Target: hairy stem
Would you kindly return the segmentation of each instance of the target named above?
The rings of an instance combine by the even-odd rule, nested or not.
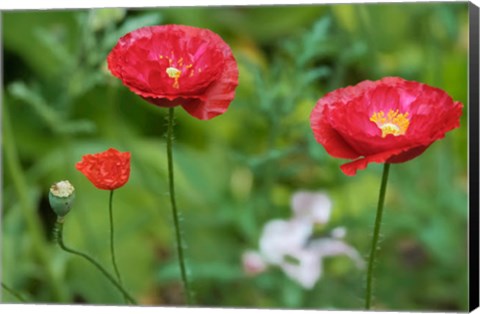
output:
[[[385,163],[384,166],[381,184],[378,202],[377,210],[372,241],[370,254],[368,263],[367,276],[367,280],[365,304],[365,309],[370,309],[371,305],[372,293],[373,267],[375,260],[375,255],[376,255],[381,223],[383,212],[385,195],[390,165],[391,164]]]
[[[109,210],[110,232],[110,251],[111,255],[112,263],[118,282],[122,285],[122,282],[119,270],[116,262],[114,244],[114,231],[113,210],[113,198],[114,190],[111,190],[109,196]],[[124,301],[127,301],[126,297]]]
[[[128,292],[123,288],[121,284],[110,275],[100,264],[87,254],[77,251],[66,246],[63,241],[63,219],[59,218],[56,223],[55,227],[56,233],[56,238],[59,245],[63,250],[69,253],[77,255],[82,257],[88,261],[92,264],[99,270],[100,270],[105,277],[120,291],[127,300],[133,304],[137,304],[134,298],[130,296]]]
[[[27,303],[26,299],[22,297],[19,293],[7,286],[5,283],[1,282],[1,284],[2,288],[8,292],[17,299],[21,302],[23,303]]]
[[[189,305],[193,304],[186,270],[186,265],[184,255],[183,246],[182,231],[181,229],[179,213],[177,209],[175,197],[174,180],[173,155],[172,151],[173,139],[174,111],[174,107],[170,107],[168,115],[167,140],[167,152],[168,166],[169,188],[171,205],[172,211],[175,230],[176,240],[176,246],[178,255],[181,274],[183,284],[186,298]]]

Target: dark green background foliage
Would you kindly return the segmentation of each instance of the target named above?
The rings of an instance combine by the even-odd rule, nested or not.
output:
[[[178,203],[183,215],[189,269],[199,305],[229,307],[355,309],[363,307],[365,273],[344,257],[326,258],[323,276],[313,290],[306,291],[274,267],[254,278],[243,274],[240,255],[247,249],[257,249],[262,226],[270,219],[290,217],[290,196],[299,189],[327,191],[334,203],[331,221],[320,231],[343,225],[348,229],[346,240],[366,258],[369,251],[382,165],[373,164],[353,177],[344,176],[338,166],[345,161],[331,158],[314,139],[309,124],[309,115],[318,98],[336,88],[393,75],[437,86],[465,105],[460,128],[450,132],[418,158],[391,168],[375,283],[376,309],[467,310],[467,61],[468,15],[466,3],[425,3],[421,4],[398,4],[183,8],[166,8],[138,10],[108,9],[99,10],[3,12],[4,77],[2,122],[3,128],[2,280],[33,302],[109,304],[122,303],[122,297],[96,269],[79,258],[62,252],[52,241],[53,216],[46,198],[51,183],[68,178],[76,187],[76,203],[66,220],[65,240],[70,246],[88,252],[109,267],[108,232],[108,192],[97,190],[74,166],[83,154],[99,152],[111,147],[132,152],[131,180],[115,193],[116,242],[118,263],[128,290],[143,304],[183,304],[176,257],[166,175],[165,124],[166,110],[144,102],[108,73],[105,57],[121,35],[142,26],[172,23],[208,28],[221,35],[232,48],[239,65],[240,80],[235,99],[226,113],[210,121],[199,121],[176,109],[175,144],[174,152]],[[16,302],[5,291],[2,302]]]

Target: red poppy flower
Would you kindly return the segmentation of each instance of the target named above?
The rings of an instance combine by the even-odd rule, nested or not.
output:
[[[127,34],[120,39],[107,58],[109,69],[113,75],[119,78],[129,89],[149,102],[162,107],[171,107],[180,105],[191,115],[199,119],[206,120],[210,119],[225,112],[235,95],[235,89],[238,84],[238,68],[230,47],[216,34],[210,30],[180,25],[165,25],[144,27]]]
[[[126,152],[122,153],[112,148],[111,148],[106,151],[101,153],[84,155],[81,161],[76,164],[76,169],[83,173],[97,188],[105,190],[114,190],[124,185],[128,181],[130,173],[130,153]]]
[[[433,142],[444,137],[446,132],[458,127],[463,105],[455,101],[442,90],[424,84],[395,77],[387,77],[377,81],[364,81],[354,86],[339,89],[329,93],[319,100],[311,114],[311,126],[316,140],[323,145],[327,152],[334,157],[352,159],[356,159],[341,166],[342,171],[347,175],[355,175],[357,170],[365,169],[370,162],[383,163],[401,163],[416,157],[425,151]]]

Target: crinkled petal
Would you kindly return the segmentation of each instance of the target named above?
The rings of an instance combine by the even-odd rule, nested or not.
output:
[[[421,154],[428,147],[419,147],[411,148],[405,147],[386,151],[372,155],[366,156],[348,163],[341,165],[340,167],[344,174],[351,176],[354,176],[358,170],[362,170],[366,168],[369,163],[395,163],[404,162],[414,158]]]
[[[235,59],[231,56],[225,61],[225,70],[221,78],[205,91],[204,101],[200,101],[196,106],[186,104],[182,104],[182,107],[191,115],[202,120],[208,120],[222,114],[227,110],[235,95],[235,90],[238,84],[238,71]]]
[[[210,30],[180,25],[163,25],[143,27],[123,36],[107,57],[108,67],[113,75],[117,77],[132,91],[153,104],[163,107],[181,106],[190,114],[199,119],[208,120],[225,112],[234,98],[236,88],[238,84],[238,69],[237,64],[230,48],[219,36]]]
[[[395,163],[404,162],[416,157],[421,154],[434,142],[444,137],[446,132],[458,128],[463,106],[460,102],[455,102],[442,90],[424,84],[395,77],[387,77],[377,81],[365,81],[358,84],[330,92],[318,101],[311,114],[311,124],[316,140],[323,145],[326,151],[334,157],[352,159],[356,159],[340,167],[346,175],[354,175],[357,170],[364,169],[370,162],[385,163]]]
[[[126,152],[122,153],[112,148],[111,148],[106,151],[101,153],[84,155],[81,161],[76,164],[76,169],[83,173],[92,184],[99,189],[108,190],[114,190],[126,184],[130,175],[130,153]]]
[[[323,145],[327,152],[331,155],[338,158],[347,158],[351,159],[356,158],[360,156],[343,138],[330,124],[326,117],[328,113],[328,108],[321,104],[316,106],[313,110],[311,114],[311,126],[316,140]]]

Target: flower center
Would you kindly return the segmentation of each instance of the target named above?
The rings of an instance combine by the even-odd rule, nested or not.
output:
[[[50,191],[54,196],[59,197],[67,197],[71,195],[74,191],[75,190],[73,186],[68,180],[64,180],[56,183],[51,186]]]
[[[395,136],[404,135],[408,128],[410,121],[408,118],[409,112],[403,113],[399,113],[398,109],[394,111],[390,109],[386,117],[383,111],[376,112],[370,117],[370,121],[375,122],[378,128],[382,129],[382,138],[386,137],[389,133]]]
[[[163,55],[159,55],[159,60],[167,59],[168,63],[168,67],[165,70],[169,78],[175,79],[174,80],[172,87],[179,90],[179,79],[183,72],[184,76],[191,77],[194,75],[195,71],[193,68],[193,64],[184,65],[184,61],[183,57],[179,58],[176,62],[173,54],[173,50],[171,53],[171,58]],[[197,73],[201,73],[201,69],[198,69]]]
[[[178,78],[179,78],[182,72],[176,68],[174,67],[168,67],[166,70],[166,72],[169,77],[174,79],[174,82],[173,87],[177,89],[179,88]]]

